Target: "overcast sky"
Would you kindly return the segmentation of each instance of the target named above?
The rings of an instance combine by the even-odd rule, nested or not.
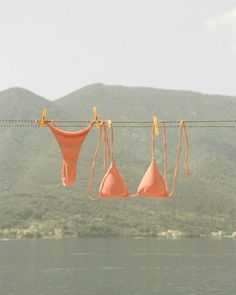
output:
[[[121,84],[131,86],[146,86],[150,87],[193,90],[208,93],[236,95],[236,0],[80,0],[0,0],[0,91],[13,86],[20,86],[31,90],[49,99],[58,98],[88,84],[100,82],[108,84]]]

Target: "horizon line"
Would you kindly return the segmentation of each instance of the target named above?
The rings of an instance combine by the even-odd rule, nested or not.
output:
[[[0,90],[0,93],[15,89],[17,89],[25,91],[30,92],[35,95],[50,101],[55,101],[77,92],[85,88],[90,87],[100,86],[107,87],[118,87],[134,89],[134,88],[147,89],[152,89],[162,91],[184,92],[196,93],[197,94],[211,96],[215,96],[230,97],[234,98],[236,95],[232,95],[219,93],[211,93],[188,89],[167,88],[166,88],[150,86],[141,86],[118,84],[108,84],[101,82],[97,82],[93,83],[87,84],[79,88],[77,88],[59,97],[51,99],[43,95],[41,95],[34,91],[25,87],[17,85]]]

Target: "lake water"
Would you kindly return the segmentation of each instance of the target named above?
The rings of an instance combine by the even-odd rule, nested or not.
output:
[[[175,240],[153,239],[111,238],[82,238],[78,239],[52,240],[20,240],[0,241],[0,295],[94,295],[133,295],[146,295],[153,294],[176,295],[180,294],[193,295],[203,294],[230,295],[236,294],[236,240],[226,239],[222,240],[212,239],[185,239]]]

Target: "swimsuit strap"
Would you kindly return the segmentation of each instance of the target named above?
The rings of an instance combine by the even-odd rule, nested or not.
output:
[[[162,129],[162,136],[163,146],[164,164],[164,180],[167,191],[168,190],[167,173],[167,153],[166,136],[166,126],[164,121],[159,121],[159,125]],[[154,140],[155,132],[154,123],[152,123],[152,160],[155,160],[154,151]],[[156,138],[158,137],[157,135]]]
[[[154,123],[152,123],[152,160],[156,159],[155,158],[154,153]]]
[[[111,132],[111,146],[110,146],[107,132],[107,128],[105,124],[103,125],[104,139],[104,145],[107,146],[107,152],[108,158],[111,162],[113,158],[113,132],[112,130]],[[112,128],[111,126],[111,131],[112,129]]]
[[[162,132],[163,146],[164,162],[164,180],[166,188],[167,192],[168,191],[168,187],[167,174],[167,149],[166,132],[166,126],[164,121],[160,121],[159,125],[162,127]]]
[[[91,197],[90,192],[91,192],[91,188],[94,176],[95,164],[97,157],[100,145],[102,133],[103,131],[104,147],[103,151],[104,163],[104,175],[105,175],[107,170],[106,167],[106,159],[107,155],[110,161],[112,159],[110,146],[109,144],[108,137],[106,129],[106,122],[102,120],[99,127],[98,140],[96,148],[93,158],[92,164],[90,172],[90,178],[87,190],[88,197],[93,200],[99,199],[98,198],[98,196],[94,198],[95,197]]]
[[[94,174],[95,164],[97,157],[101,140],[102,130],[103,132],[103,126],[104,122],[103,121],[100,123],[98,135],[98,140],[96,148],[94,153],[93,158],[92,164],[90,172],[90,178],[89,183],[87,189],[87,194],[90,199],[95,200],[98,198],[91,197],[90,192],[91,194],[91,188],[93,180]],[[105,154],[105,146],[104,148],[104,156]],[[105,170],[105,166],[104,164],[104,168]],[[105,171],[104,172],[105,174]]]
[[[170,192],[169,196],[171,196],[173,195],[176,183],[178,171],[178,164],[180,156],[181,149],[182,143],[182,131],[184,130],[186,146],[185,153],[185,160],[184,158],[185,163],[185,167],[186,175],[189,176],[190,176],[188,165],[188,154],[189,144],[188,137],[186,129],[185,123],[183,120],[180,122],[179,129],[179,137],[177,155],[175,165],[174,178],[172,188],[171,194]]]
[[[52,126],[52,127],[56,127],[56,125],[54,121],[52,120],[50,121],[46,121],[45,124],[47,127]]]
[[[107,141],[108,146],[110,149],[110,158],[109,158],[113,163],[114,159],[114,141],[113,130],[113,126],[111,121],[110,128],[110,137],[111,145],[110,147],[108,142]]]
[[[106,138],[104,130],[104,126],[102,126],[103,135],[104,141],[103,147],[103,151],[104,165],[103,163],[104,171],[104,176],[107,170],[106,163],[107,148],[106,150],[107,145],[106,142]]]

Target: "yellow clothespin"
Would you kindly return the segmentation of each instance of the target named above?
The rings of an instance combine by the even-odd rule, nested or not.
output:
[[[109,128],[113,127],[112,126],[112,122],[113,121],[109,120],[107,122]]]
[[[95,124],[98,129],[98,117],[96,108],[94,105],[93,110],[93,115],[95,122],[96,120]]]
[[[158,124],[158,120],[156,116],[153,117],[154,130],[156,135],[158,135],[159,131]]]
[[[47,112],[47,109],[44,107],[42,110],[42,114],[41,119],[39,123],[41,128],[43,128],[45,124],[45,120]]]

